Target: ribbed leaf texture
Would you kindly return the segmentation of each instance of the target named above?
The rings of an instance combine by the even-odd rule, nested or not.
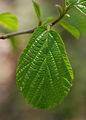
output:
[[[46,109],[51,109],[60,103],[68,93],[72,84],[73,75],[71,66],[70,65],[68,58],[66,54],[65,48],[62,40],[59,34],[56,32],[52,30],[47,30],[46,28],[42,27],[38,27],[38,29],[33,33],[32,37],[29,42],[27,46],[24,51],[20,57],[17,69],[17,76],[16,74],[17,85],[23,95],[28,102],[29,103],[35,108]]]

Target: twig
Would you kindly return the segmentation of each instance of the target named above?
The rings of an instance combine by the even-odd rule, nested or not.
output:
[[[33,33],[35,29],[34,27],[33,29],[24,31],[18,32],[9,33],[4,35],[2,35],[1,34],[0,39],[4,39],[9,38],[15,36],[26,34],[31,33]]]
[[[26,34],[30,33],[28,34],[35,32],[33,31],[37,28],[33,28],[33,29],[22,31],[18,32],[10,33],[3,35],[0,36],[0,39],[4,39],[16,36]],[[65,9],[67,10],[64,10],[63,14],[58,18],[54,21],[52,22],[50,26],[52,27],[53,26],[61,20],[65,15],[70,8],[70,6],[69,6]],[[38,25],[41,25],[41,21],[40,24]]]
[[[67,10],[64,10],[63,14],[57,19],[56,20],[52,22],[50,26],[53,26],[59,22],[66,14],[70,8],[71,6],[70,5],[65,9]]]

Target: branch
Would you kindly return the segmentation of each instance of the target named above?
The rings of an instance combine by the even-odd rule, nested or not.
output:
[[[64,10],[63,14],[57,19],[56,20],[52,22],[50,26],[53,26],[59,22],[66,14],[71,7],[71,5],[70,5],[65,9],[67,10]]]
[[[28,30],[24,31],[11,33],[3,35],[0,36],[0,39],[4,39],[16,36],[26,34],[30,33],[28,34],[35,32],[33,31],[37,28],[35,28]],[[64,10],[63,14],[58,18],[50,24],[51,27],[58,23],[65,15],[71,7],[72,6],[69,6],[65,9],[67,10]],[[41,26],[41,23],[40,24]]]
[[[34,32],[35,28],[29,30],[18,32],[10,33],[3,35],[0,36],[0,39],[4,39],[9,38],[15,36],[26,34],[28,34],[29,32],[29,34]]]

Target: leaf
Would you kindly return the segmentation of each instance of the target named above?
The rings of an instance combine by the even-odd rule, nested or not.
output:
[[[18,24],[18,20],[16,16],[10,13],[1,13],[0,16],[0,24],[7,28],[11,30],[17,30],[19,25]]]
[[[86,15],[86,6],[84,5],[80,4],[76,6],[75,6],[79,11],[85,15]]]
[[[65,3],[68,4],[75,4],[79,1],[77,0],[65,0]]]
[[[49,31],[44,27],[38,27],[35,32],[34,32],[30,41],[20,57],[19,62],[17,68],[16,74],[16,78],[17,86],[20,90],[27,102],[31,104],[34,108],[47,109],[51,109],[60,103],[68,93],[72,84],[73,74],[72,69],[69,62],[65,49],[64,44],[59,34],[56,32],[52,30],[49,30]]]
[[[47,25],[51,24],[51,22],[52,22],[56,19],[53,17],[48,17],[43,21],[42,25],[44,26],[48,26]]]
[[[37,16],[40,21],[41,15],[40,7],[39,4],[35,1],[37,0],[33,0],[33,5]]]
[[[13,37],[12,36],[9,40],[12,48],[14,52],[18,52],[19,43],[18,39],[17,39]]]
[[[78,29],[67,22],[63,21],[62,22],[61,20],[60,25],[69,32],[77,39],[79,39],[80,35],[80,33]]]
[[[79,4],[86,3],[86,0],[78,0],[77,4],[78,3]]]
[[[66,5],[70,4],[74,5],[78,5],[86,2],[85,0],[65,0]]]
[[[56,4],[57,9],[58,7],[58,9],[60,17],[63,13],[63,9],[61,5]]]

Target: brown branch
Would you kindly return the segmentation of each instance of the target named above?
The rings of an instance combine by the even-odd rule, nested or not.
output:
[[[18,32],[10,33],[3,35],[0,36],[0,39],[4,39],[16,36],[20,35],[33,33],[36,28],[34,28],[32,29]],[[52,27],[53,26],[61,20],[65,15],[71,7],[72,6],[69,6],[65,9],[67,10],[64,10],[63,14],[58,18],[54,21],[52,22],[50,26]],[[41,25],[41,21],[40,24],[38,25]]]
[[[53,26],[59,22],[66,14],[71,7],[70,4],[64,11],[62,15],[54,21],[52,22],[50,26]]]
[[[16,36],[26,34],[30,33],[29,34],[34,32],[35,28],[32,29],[23,31],[10,33],[3,35],[0,36],[0,39],[4,39]]]

